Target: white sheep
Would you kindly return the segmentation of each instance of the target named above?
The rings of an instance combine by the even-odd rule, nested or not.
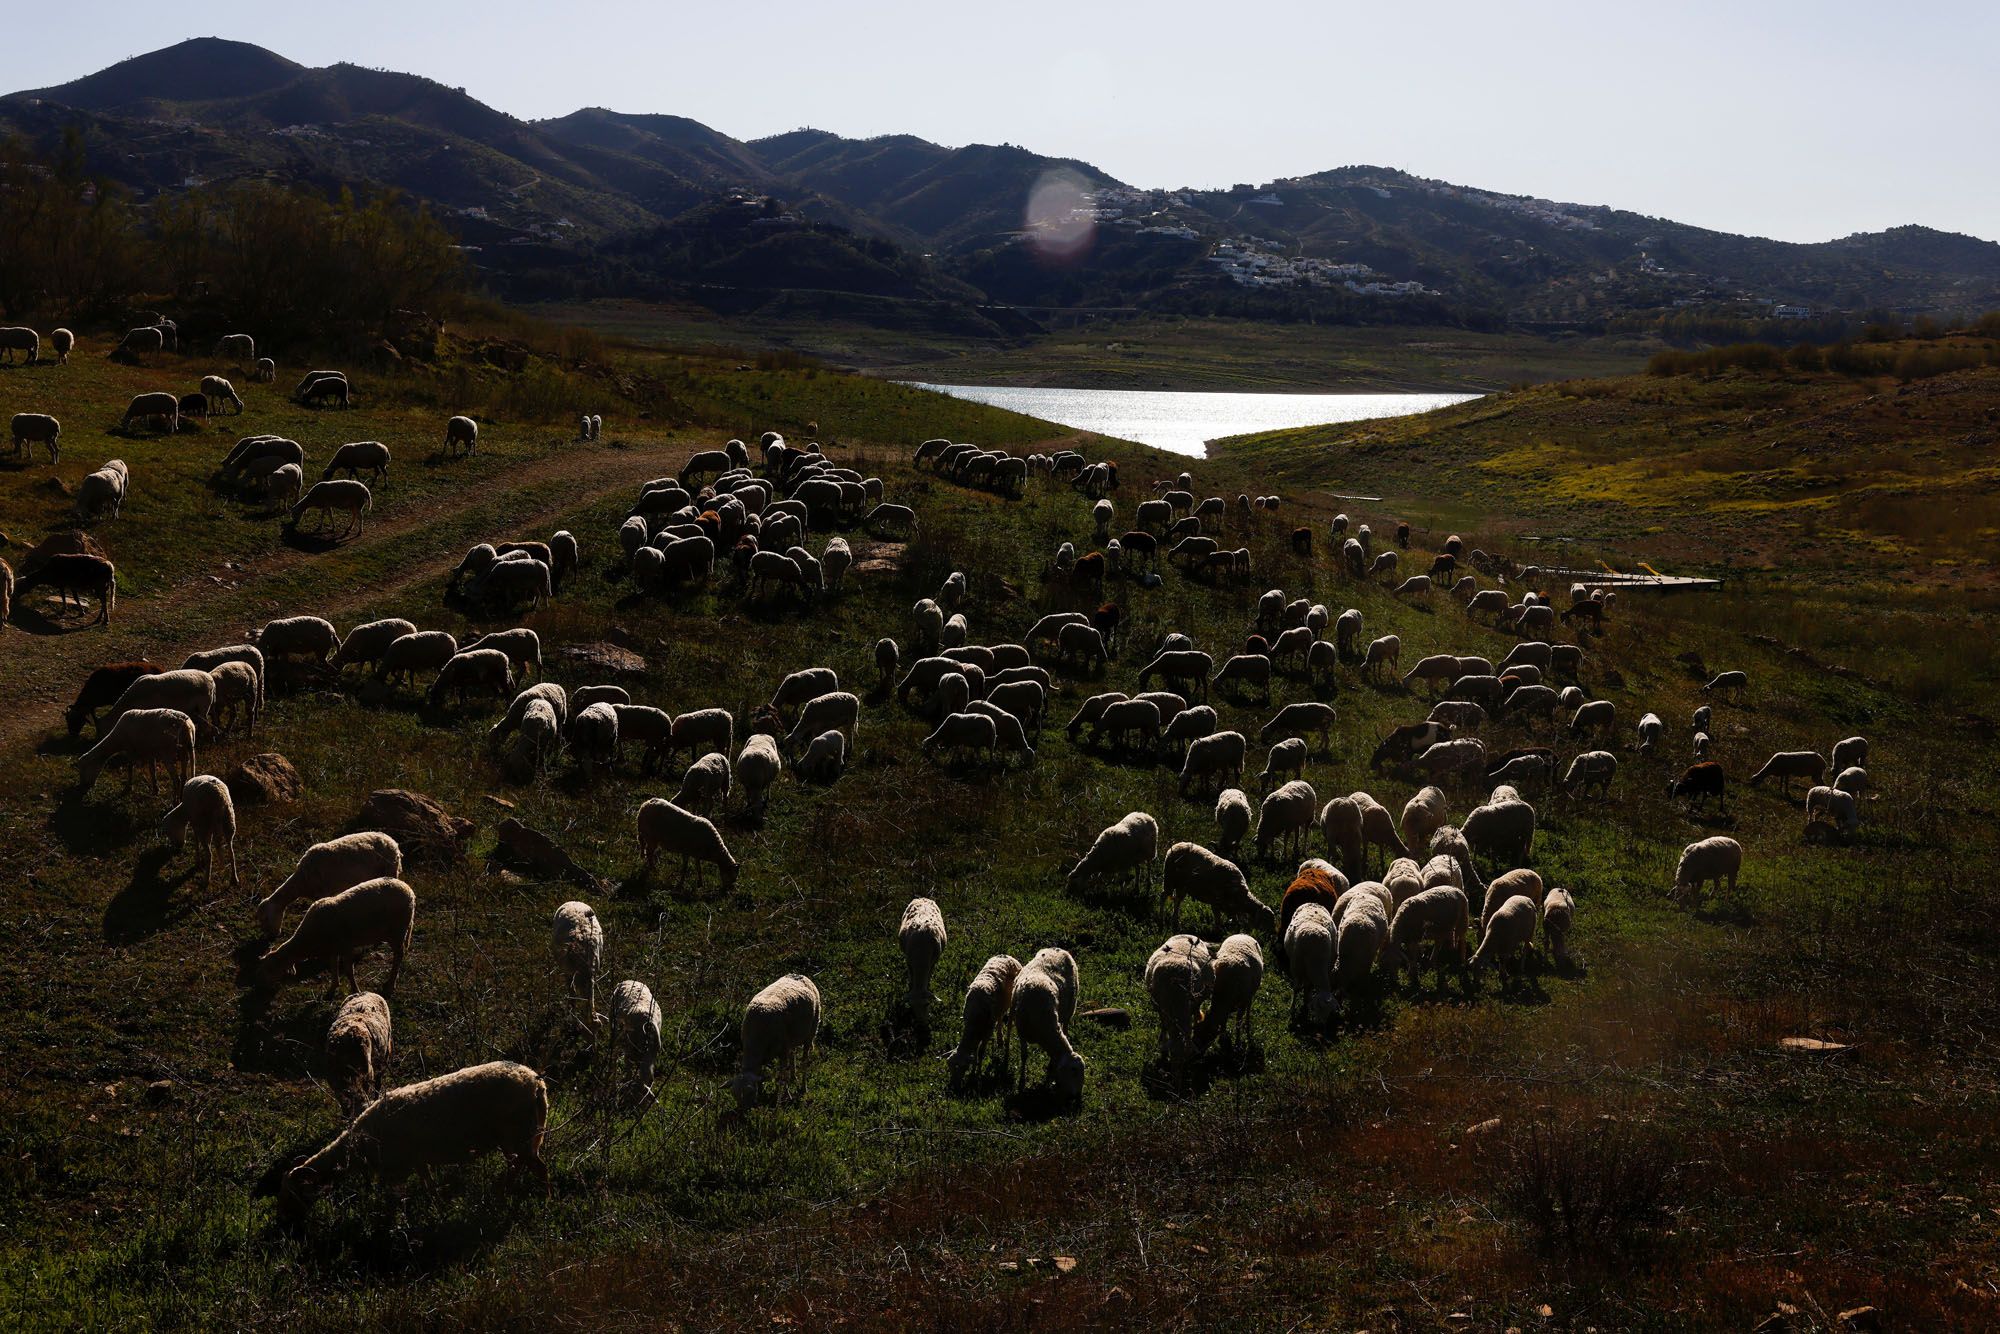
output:
[[[1319,806],[1316,793],[1311,784],[1299,778],[1286,783],[1265,797],[1260,809],[1256,840],[1258,858],[1267,858],[1274,841],[1280,843],[1285,855],[1296,860],[1308,833],[1312,829]]]
[[[1596,750],[1581,753],[1574,758],[1560,786],[1565,791],[1586,792],[1594,787],[1600,795],[1608,797],[1611,783],[1615,777],[1618,765],[1616,756],[1608,751]]]
[[[612,995],[609,1014],[610,1030],[620,1052],[633,1067],[636,1084],[643,1090],[649,1091],[662,1047],[662,1011],[652,992],[644,983],[634,980],[624,980],[619,983]]]
[[[1316,902],[1306,902],[1294,912],[1284,931],[1282,957],[1292,989],[1292,1017],[1295,1024],[1301,1017],[1312,1027],[1323,1027],[1332,1016],[1336,1003],[1332,980],[1336,949],[1333,920],[1327,906]]]
[[[1723,836],[1713,836],[1685,846],[1676,871],[1672,891],[1675,898],[1682,899],[1702,894],[1709,884],[1714,884],[1718,890],[1733,897],[1743,861],[1743,849],[1736,840]]]
[[[1425,889],[1399,902],[1391,922],[1388,942],[1382,951],[1381,962],[1392,983],[1401,967],[1408,966],[1412,985],[1420,985],[1421,951],[1426,944],[1431,945],[1431,957],[1441,979],[1445,964],[1463,968],[1466,958],[1466,939],[1469,929],[1469,902],[1462,888],[1446,884]]]
[[[680,877],[684,882],[689,862],[695,862],[699,884],[700,864],[711,863],[719,867],[722,889],[733,889],[738,873],[738,861],[730,854],[713,822],[664,799],[652,798],[641,804],[636,817],[637,838],[643,861],[642,876],[651,877],[660,852],[677,853],[681,860]]]
[[[1559,966],[1567,966],[1570,961],[1567,942],[1574,921],[1575,905],[1574,898],[1569,890],[1559,887],[1550,887],[1543,901],[1542,924],[1545,944],[1553,961]]]
[[[1178,1065],[1189,1055],[1195,1027],[1214,989],[1213,957],[1207,944],[1192,934],[1175,934],[1153,952],[1144,969],[1144,985],[1159,1019],[1162,1053],[1169,1063]]]
[[[464,1163],[497,1149],[517,1172],[531,1172],[547,1189],[548,1171],[540,1156],[547,1123],[548,1099],[545,1084],[532,1069],[512,1062],[498,1061],[460,1070],[384,1093],[362,1110],[334,1140],[285,1174],[279,1196],[281,1210],[292,1217],[303,1213],[321,1188],[350,1170],[361,1170],[391,1185],[433,1168]]]
[[[761,813],[767,804],[769,790],[783,772],[783,761],[775,738],[765,733],[755,733],[747,739],[737,758],[735,770],[735,783],[743,791],[747,811],[753,814]]]
[[[445,631],[431,630],[406,633],[388,644],[375,661],[374,679],[388,685],[407,684],[416,673],[438,673],[460,650],[455,636]]]
[[[462,650],[447,660],[437,674],[427,695],[427,701],[433,708],[441,706],[447,694],[455,695],[461,705],[470,693],[489,693],[504,700],[514,692],[516,684],[512,664],[507,654],[499,649],[482,649]]]
[[[1399,823],[1403,843],[1407,849],[1425,848],[1435,831],[1449,822],[1447,799],[1442,789],[1433,784],[1423,788],[1406,802]]]
[[[1858,828],[1859,814],[1855,798],[1852,794],[1832,786],[1816,785],[1807,792],[1804,808],[1804,828],[1809,832],[1814,824],[1823,819],[1834,825],[1842,833],[1851,834]]]
[[[727,1085],[736,1099],[738,1113],[747,1112],[762,1096],[766,1067],[778,1063],[779,1098],[796,1077],[802,1093],[804,1064],[810,1059],[822,1017],[821,993],[810,978],[794,972],[778,979],[759,991],[746,1005],[741,1026],[741,1055],[738,1073]]]
[[[1482,968],[1491,967],[1500,971],[1504,979],[1510,978],[1523,950],[1531,943],[1539,917],[1538,903],[1528,896],[1516,894],[1487,916],[1480,945],[1467,964],[1468,973],[1475,974]]]
[[[1190,897],[1209,906],[1220,920],[1247,918],[1268,932],[1275,928],[1275,912],[1252,894],[1241,868],[1196,843],[1180,842],[1168,849],[1163,868],[1163,884],[1160,903],[1163,912],[1171,901],[1171,917],[1176,930],[1179,926],[1183,900]]]
[[[898,930],[898,943],[906,963],[907,985],[904,1003],[910,1014],[921,1017],[927,1015],[931,1001],[931,981],[947,941],[945,921],[940,906],[931,898],[917,897],[906,906]]]
[[[986,961],[968,986],[964,1000],[961,1034],[958,1044],[944,1058],[949,1072],[948,1085],[954,1092],[961,1086],[967,1072],[977,1072],[984,1064],[992,1037],[1009,1019],[1014,986],[1023,965],[1011,955],[995,955]]]
[[[725,802],[731,790],[731,767],[728,759],[723,753],[709,753],[693,763],[685,772],[680,788],[672,800],[683,809],[704,815],[710,814]]]
[[[551,955],[571,997],[582,1000],[593,1024],[600,1019],[595,1010],[594,996],[595,978],[601,964],[604,941],[603,928],[593,908],[582,901],[569,901],[558,906],[553,915],[551,927]]]
[[[355,479],[331,479],[316,482],[287,512],[287,527],[296,531],[304,514],[311,512],[318,516],[316,531],[327,529],[331,522],[331,514],[338,512],[346,515],[346,521],[335,540],[344,540],[363,532],[363,516],[372,510],[372,495],[367,485]]]
[[[358,992],[343,1001],[329,1027],[325,1040],[326,1077],[328,1086],[345,1116],[352,1118],[377,1097],[393,1050],[391,1013],[387,1000],[374,992]]]
[[[104,737],[126,712],[143,709],[167,709],[179,711],[196,721],[198,732],[206,729],[214,715],[216,703],[216,685],[212,673],[198,668],[151,673],[135,679],[97,720],[99,737]]]
[[[92,748],[77,758],[77,796],[87,796],[105,767],[115,762],[126,768],[128,789],[137,764],[147,765],[150,790],[157,793],[159,766],[166,765],[171,779],[184,785],[193,776],[196,760],[196,726],[194,720],[179,710],[163,708],[139,708],[123,713]]]
[[[241,885],[234,845],[238,825],[233,800],[225,783],[211,775],[196,775],[183,785],[179,802],[162,817],[159,830],[170,846],[177,850],[185,846],[185,835],[192,830],[206,854],[203,884],[211,884],[218,851],[227,851],[232,886]]]
[[[1101,831],[1083,856],[1067,874],[1067,887],[1071,893],[1078,893],[1092,881],[1114,876],[1124,876],[1131,880],[1149,881],[1152,863],[1157,859],[1159,832],[1158,821],[1148,813],[1134,810]]]
[[[389,833],[363,830],[310,846],[299,858],[292,872],[257,906],[258,921],[267,935],[275,935],[287,908],[295,902],[309,905],[369,880],[400,877],[403,859],[398,843]]]
[[[1233,857],[1252,828],[1254,814],[1246,793],[1240,788],[1226,788],[1219,794],[1215,808],[1215,817],[1218,833],[1218,848],[1226,855]]]
[[[1349,889],[1337,903],[1334,915],[1335,951],[1333,974],[1335,986],[1352,1000],[1359,1001],[1367,995],[1373,969],[1383,947],[1389,940],[1391,898],[1385,887],[1367,882]]]
[[[445,436],[445,453],[450,454],[470,454],[476,448],[478,439],[478,424],[469,416],[457,415],[447,421]]]
[[[296,976],[302,963],[323,959],[328,965],[331,995],[343,975],[352,991],[360,990],[354,974],[355,959],[376,946],[387,946],[393,955],[388,978],[380,990],[384,996],[392,995],[411,937],[415,907],[414,891],[398,878],[371,879],[311,904],[291,936],[271,949],[257,963],[254,975],[259,986],[272,990]]]
[[[1018,1088],[1026,1090],[1029,1046],[1041,1047],[1048,1057],[1047,1079],[1053,1082],[1059,1095],[1072,1102],[1081,1097],[1086,1063],[1070,1042],[1067,1032],[1075,1011],[1079,982],[1075,960],[1066,950],[1046,948],[1038,952],[1019,973],[1012,989],[1011,1018],[1020,1042],[1021,1055],[1017,1072]]]
[[[1265,969],[1263,954],[1255,938],[1247,934],[1238,933],[1228,937],[1215,948],[1212,961],[1212,988],[1209,1007],[1193,1031],[1193,1045],[1196,1052],[1204,1051],[1218,1036],[1227,1032],[1233,1018],[1237,1031],[1232,1038],[1240,1055],[1248,1051],[1255,998],[1261,987]]]

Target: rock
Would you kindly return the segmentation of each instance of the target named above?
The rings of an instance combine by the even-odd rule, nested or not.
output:
[[[1805,1037],[1787,1037],[1780,1040],[1779,1047],[1784,1050],[1797,1053],[1823,1055],[1840,1055],[1854,1050],[1853,1045]]]
[[[238,764],[225,776],[224,781],[236,805],[244,807],[268,804],[278,805],[296,802],[304,794],[303,781],[293,766],[283,755],[273,752],[250,756]]]
[[[1498,1131],[1502,1124],[1502,1119],[1497,1116],[1468,1127],[1464,1134],[1463,1139],[1471,1140],[1490,1135]]]
[[[350,830],[374,830],[394,835],[409,861],[437,865],[461,859],[464,845],[476,829],[475,822],[451,815],[426,795],[401,789],[376,790],[366,799]]]
[[[154,1105],[163,1104],[171,1100],[174,1090],[173,1082],[165,1078],[150,1082],[147,1088],[146,1095],[147,1101]]]
[[[1059,1272],[1065,1274],[1073,1272],[1077,1266],[1078,1262],[1074,1256],[1055,1256],[1052,1261]]]
[[[1077,1017],[1115,1030],[1126,1030],[1131,1027],[1132,1019],[1128,1010],[1118,1007],[1104,1007],[1081,1012]]]
[[[586,670],[604,673],[614,676],[643,676],[647,670],[647,662],[640,654],[607,641],[563,646],[559,651],[560,656]]]
[[[1880,1309],[1872,1305],[1865,1305],[1840,1312],[1837,1317],[1837,1322],[1845,1328],[1863,1331],[1873,1331],[1881,1329],[1883,1317]]]

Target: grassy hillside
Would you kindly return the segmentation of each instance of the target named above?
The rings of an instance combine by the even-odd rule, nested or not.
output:
[[[1185,461],[851,375],[581,344],[591,370],[495,372],[469,360],[391,376],[355,368],[357,408],[316,413],[252,386],[244,417],[170,440],[111,432],[130,393],[193,384],[202,361],[0,369],[0,409],[55,411],[66,423],[63,464],[0,468],[9,557],[59,523],[79,476],[115,454],[134,472],[124,515],[95,529],[120,564],[122,599],[111,628],[48,629],[33,605],[0,634],[1,743],[10,777],[0,821],[8,949],[0,972],[0,1314],[9,1325],[374,1327],[605,1324],[1188,1327],[1220,1316],[1259,1326],[1666,1328],[1755,1324],[1779,1302],[1827,1314],[1870,1303],[1914,1324],[1976,1326],[1991,1315],[1995,1086],[1990,733],[1935,745],[1936,718],[1849,640],[1841,677],[1679,604],[1627,599],[1586,649],[1585,685],[1618,704],[1622,774],[1607,803],[1546,798],[1532,865],[1578,897],[1577,969],[1539,972],[1522,990],[1381,995],[1324,1040],[1287,1031],[1284,979],[1266,978],[1248,1065],[1162,1082],[1140,969],[1167,930],[1146,900],[1066,895],[1061,873],[1098,829],[1133,808],[1155,812],[1168,840],[1212,838],[1211,803],[1179,797],[1172,768],[1070,743],[1060,725],[1089,693],[1131,686],[1150,646],[1172,628],[1223,654],[1247,634],[1263,587],[1357,609],[1404,651],[1505,654],[1510,640],[1463,617],[1445,596],[1412,604],[1290,551],[1289,530],[1331,515],[1273,454],[1235,453],[1198,469],[1203,492],[1284,491],[1284,518],[1228,524],[1260,567],[1252,584],[1115,584],[1131,630],[1103,679],[1064,677],[1034,764],[1002,770],[940,768],[918,752],[928,722],[870,693],[849,773],[827,790],[783,780],[762,823],[722,822],[743,874],[731,894],[639,881],[631,812],[678,775],[505,781],[482,743],[492,707],[438,708],[354,676],[277,675],[259,731],[205,748],[205,772],[274,748],[305,778],[299,805],[243,812],[244,892],[210,887],[151,832],[165,801],[111,779],[80,800],[59,710],[90,665],[145,653],[170,662],[292,612],[354,623],[392,613],[465,636],[489,625],[443,603],[444,577],[471,541],[576,532],[584,565],[549,607],[519,619],[541,634],[549,677],[572,687],[597,679],[560,650],[609,638],[646,656],[633,696],[673,711],[721,704],[743,719],[789,670],[824,663],[866,692],[878,636],[909,640],[909,607],[957,567],[971,574],[973,639],[1015,640],[1042,611],[1095,602],[1041,577],[1055,544],[1090,537],[1088,501],[1040,481],[1011,503],[911,468],[910,445],[936,433],[1022,448],[1068,443],[1123,463],[1120,513]],[[279,1223],[259,1185],[338,1127],[318,1049],[331,1010],[315,977],[263,1001],[235,981],[256,936],[247,896],[274,886],[306,845],[343,829],[372,788],[414,787],[480,825],[463,863],[410,867],[419,918],[395,1004],[395,1083],[506,1055],[540,1068],[552,1087],[550,1200],[515,1195],[490,1161],[396,1193],[346,1183],[297,1231]],[[611,536],[639,485],[725,437],[807,427],[922,516],[915,541],[856,552],[885,562],[813,608],[746,602],[727,581],[674,599],[634,595]],[[1074,1114],[990,1088],[948,1097],[939,1056],[957,1041],[960,991],[984,957],[1053,944],[1076,953],[1085,1006],[1127,1007],[1129,1031],[1078,1022],[1090,1082]],[[646,980],[667,1014],[658,1104],[638,1113],[612,1097],[613,1063],[568,1020],[547,956],[548,915],[577,889],[489,868],[492,825],[508,812],[558,837],[605,885],[590,895],[608,931],[600,1001],[621,977]],[[1724,820],[1691,820],[1665,799],[1706,669],[1750,671],[1746,706],[1718,708],[1717,754],[1739,780],[1770,752],[1866,732],[1881,793],[1851,844],[1801,838],[1796,801],[1743,789]],[[317,466],[341,439],[389,441],[397,462],[361,537],[331,548],[285,540],[275,519],[212,488],[212,466],[239,431],[295,436]],[[803,1101],[724,1118],[742,1001],[788,969],[813,975],[828,1007]],[[1414,787],[1365,767],[1375,736],[1429,702],[1341,670],[1334,747],[1307,770],[1322,799],[1363,787],[1397,810]],[[928,1037],[885,1031],[901,982],[894,923],[914,893],[939,900],[951,929]],[[1748,849],[1741,901],[1691,914],[1665,897],[1680,845],[1725,830]],[[447,413],[481,416],[481,450],[458,463],[431,457]],[[1633,754],[1631,726],[1649,708],[1669,720],[1667,757]],[[1602,1215],[1549,1214],[1561,1181],[1603,1197]],[[1853,1043],[1845,1057],[1798,1057],[1775,1045],[1793,1034]],[[1217,696],[1223,725],[1253,733],[1270,709]],[[1252,888],[1274,903],[1288,868],[1249,861]],[[571,417],[603,412],[605,440],[573,443]],[[1385,533],[1419,501],[1359,513]],[[1507,545],[1500,514],[1466,537]],[[1526,744],[1524,729],[1494,725],[1489,746]],[[1318,692],[1285,678],[1272,706]]]

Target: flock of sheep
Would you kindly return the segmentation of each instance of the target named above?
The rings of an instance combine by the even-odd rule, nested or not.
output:
[[[1245,1052],[1268,953],[1291,987],[1295,1027],[1319,1031],[1407,975],[1522,978],[1535,942],[1565,967],[1580,895],[1532,870],[1538,799],[1607,797],[1619,772],[1617,707],[1583,686],[1584,647],[1551,640],[1557,624],[1600,628],[1616,595],[1577,585],[1561,610],[1535,592],[1477,585],[1503,563],[1450,538],[1423,574],[1398,579],[1399,556],[1339,515],[1327,533],[1346,578],[1385,579],[1402,598],[1449,593],[1521,638],[1503,658],[1434,653],[1402,672],[1397,635],[1368,636],[1363,613],[1265,591],[1239,643],[1207,649],[1180,632],[1147,646],[1129,689],[1090,694],[1064,727],[1069,745],[1100,760],[1176,766],[1180,794],[1212,802],[1199,835],[1162,846],[1162,817],[1134,810],[1103,829],[1066,872],[1071,894],[1128,893],[1169,932],[1143,968],[1165,1070],[1181,1074],[1219,1041]],[[592,781],[637,749],[640,773],[681,772],[675,796],[643,801],[633,823],[641,876],[667,858],[731,887],[740,868],[717,823],[730,801],[755,817],[788,767],[802,782],[837,783],[854,755],[864,704],[824,665],[794,670],[744,724],[719,706],[671,714],[611,685],[524,684],[543,665],[539,636],[521,626],[467,640],[396,617],[339,630],[319,616],[289,616],[181,664],[114,663],[92,672],[65,716],[71,735],[97,728],[76,769],[85,794],[106,768],[166,770],[179,796],[159,824],[172,847],[194,840],[211,880],[224,862],[235,885],[237,818],[228,786],[198,769],[196,749],[217,733],[256,727],[271,672],[365,670],[385,692],[428,680],[430,705],[486,700],[505,711],[488,733],[496,764],[525,779],[568,760]],[[914,456],[936,476],[1018,497],[1034,477],[1068,484],[1088,502],[1094,550],[1061,544],[1048,578],[1100,605],[1036,616],[1013,641],[973,642],[971,580],[959,571],[913,608],[903,644],[882,637],[873,651],[879,696],[930,721],[921,752],[937,760],[1034,763],[1061,672],[1097,677],[1113,671],[1128,633],[1122,607],[1101,597],[1111,576],[1158,588],[1162,555],[1196,579],[1252,576],[1251,552],[1219,543],[1232,507],[1221,497],[1196,498],[1190,473],[1159,482],[1116,538],[1118,466],[1072,452],[1027,457],[931,439]],[[536,1071],[497,1061],[384,1091],[394,1046],[390,1006],[419,905],[394,836],[363,830],[304,848],[290,875],[255,903],[255,925],[271,942],[253,968],[257,984],[276,989],[316,963],[348,991],[324,1039],[328,1082],[349,1120],[334,1140],[286,1173],[280,1201],[295,1210],[349,1169],[393,1179],[493,1149],[542,1182],[549,1093]],[[840,589],[854,556],[839,527],[908,534],[918,514],[884,499],[883,483],[766,432],[755,467],[743,441],[695,455],[677,474],[645,483],[616,535],[626,573],[648,592],[712,580],[722,556],[751,600],[782,593],[809,604]],[[996,1054],[1026,1088],[1031,1047],[1046,1056],[1046,1082],[1063,1101],[1081,1097],[1088,1063],[1073,1037],[1082,981],[1072,952],[988,957],[965,990],[959,1039],[943,1059],[952,1088],[985,1079]],[[1380,737],[1369,766],[1417,788],[1397,815],[1365,790],[1323,800],[1306,773],[1333,750],[1335,706],[1314,698],[1271,708],[1274,677],[1327,688],[1341,675],[1437,697],[1428,714]],[[606,932],[591,905],[572,899],[554,909],[550,949],[565,990],[628,1063],[634,1088],[650,1094],[662,1045],[662,1009],[642,980],[622,979],[597,1013]],[[391,455],[378,441],[344,444],[303,497],[304,452],[295,442],[263,434],[236,442],[222,475],[303,512],[341,513],[356,531]],[[770,1078],[796,1095],[824,1015],[817,983],[789,973],[751,995],[742,1014],[740,1068],[727,1085],[741,1112],[760,1102]],[[582,566],[576,538],[562,531],[548,539],[479,544],[452,573],[445,592],[495,613],[544,604]],[[1812,751],[1778,753],[1750,781],[1809,782],[1805,818],[1853,830],[1868,783],[1865,740],[1849,737],[1825,760]],[[923,1019],[948,938],[942,906],[917,897],[897,928],[909,1015]],[[1734,890],[1744,853],[1732,838],[1689,843],[1674,877],[1675,896]],[[1667,785],[1677,798],[1722,804],[1727,784],[1704,705],[1685,732],[1692,764]],[[1216,709],[1250,703],[1272,711],[1255,730],[1265,765],[1248,780],[1251,740]],[[115,514],[129,480],[117,460],[87,480],[97,508]],[[1664,722],[1648,712],[1629,735],[1634,754],[1657,761],[1671,748]],[[300,401],[349,401],[346,377],[317,371],[299,386]],[[1547,734],[1496,754],[1476,733],[1497,721]],[[1188,899],[1209,908],[1220,943],[1180,930]],[[378,949],[390,956],[379,990],[361,989],[355,964]],[[1243,521],[1280,511],[1280,498],[1240,496],[1233,507]],[[15,418],[16,439],[56,446],[59,428]],[[462,416],[447,424],[447,449],[470,451],[478,427]],[[566,862],[548,838],[510,820],[512,839]],[[1252,891],[1252,875],[1283,865],[1275,905]],[[1704,689],[1740,694],[1748,678],[1730,671]],[[1296,528],[1290,550],[1309,557],[1317,533]],[[255,346],[235,335],[217,349],[249,360]],[[108,619],[116,574],[107,570],[98,590]],[[602,419],[583,417],[582,438],[596,439]]]

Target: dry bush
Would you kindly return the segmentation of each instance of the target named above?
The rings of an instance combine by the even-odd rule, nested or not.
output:
[[[1673,1146],[1661,1132],[1645,1121],[1612,1115],[1562,1120],[1546,1117],[1526,1123],[1498,1151],[1497,1179],[1500,1203],[1529,1226],[1542,1253],[1594,1251],[1630,1252],[1670,1212],[1677,1197],[1683,1171]]]

